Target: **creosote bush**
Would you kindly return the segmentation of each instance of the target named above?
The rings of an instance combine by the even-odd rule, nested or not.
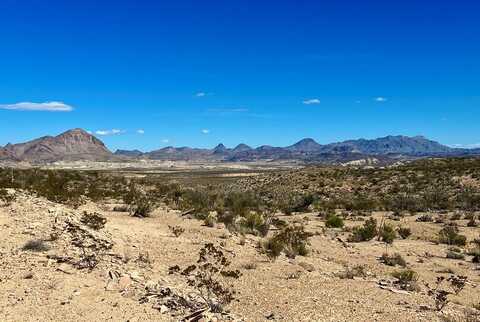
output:
[[[438,242],[443,244],[461,246],[465,246],[466,244],[466,236],[459,234],[459,230],[457,226],[447,226],[443,228],[439,231],[438,238]]]
[[[348,240],[351,242],[359,242],[372,240],[373,238],[377,236],[377,220],[373,218],[369,218],[364,224],[363,226],[359,227],[360,226],[354,227],[354,228],[351,235],[349,236]]]
[[[334,214],[327,216],[327,219],[325,223],[325,226],[329,228],[341,228],[344,226],[344,222],[342,218]]]
[[[400,254],[396,253],[392,255],[390,255],[386,253],[385,253],[381,256],[380,261],[382,262],[386,265],[391,266],[397,266],[406,267],[406,262]]]
[[[308,240],[311,236],[311,233],[306,232],[303,226],[297,225],[292,226],[287,226],[270,238],[263,242],[262,247],[265,253],[272,259],[276,259],[283,251],[288,258],[294,258],[299,255],[302,256],[306,256],[308,253]]]
[[[418,274],[414,271],[409,269],[405,269],[407,270],[397,271],[392,273],[392,276],[396,278],[397,279],[396,283],[398,287],[404,290],[410,291],[414,291],[418,290],[418,286],[417,284],[418,278]]]

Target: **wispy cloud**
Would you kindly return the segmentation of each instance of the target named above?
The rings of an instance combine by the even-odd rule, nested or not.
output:
[[[203,97],[207,96],[207,93],[203,92],[198,92],[194,95],[197,97]]]
[[[319,99],[315,98],[314,99],[310,99],[306,100],[303,101],[303,104],[308,105],[319,104],[322,102]]]
[[[209,134],[210,132],[210,130],[208,129],[203,129],[202,128],[201,133],[205,134]]]
[[[450,147],[457,148],[472,149],[476,148],[480,148],[480,143],[474,143],[472,144],[456,144],[450,145]]]
[[[51,101],[51,102],[38,103],[28,102],[23,102],[12,104],[0,104],[0,109],[8,110],[31,111],[36,111],[59,112],[68,112],[73,111],[73,107],[62,102]]]
[[[384,102],[388,101],[388,99],[384,97],[377,97],[373,99],[377,102]]]
[[[248,109],[246,108],[212,108],[207,110],[208,112],[221,113],[227,112],[232,113],[237,113],[248,112]]]
[[[95,131],[95,134],[102,136],[118,135],[126,133],[126,131],[124,130],[114,129],[110,129],[112,130],[99,130]]]
[[[142,135],[145,134],[145,130],[141,129],[139,129],[135,132],[138,132],[136,133]]]
[[[164,143],[168,143],[171,141],[168,139],[162,139],[161,142]]]

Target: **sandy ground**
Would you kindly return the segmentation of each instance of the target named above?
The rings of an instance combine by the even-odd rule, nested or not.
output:
[[[197,261],[199,249],[207,242],[218,244],[232,256],[232,266],[241,270],[242,276],[234,282],[237,299],[226,308],[239,320],[248,321],[444,321],[445,316],[454,321],[466,321],[464,310],[480,303],[479,270],[470,260],[453,260],[444,258],[447,247],[427,241],[442,226],[432,223],[416,223],[412,217],[396,223],[412,227],[413,236],[406,240],[396,240],[388,251],[400,253],[407,261],[408,267],[419,272],[421,291],[404,293],[379,288],[379,280],[392,280],[390,273],[398,269],[381,264],[377,259],[385,250],[384,244],[377,241],[344,245],[337,238],[346,239],[347,234],[334,229],[324,230],[324,224],[314,213],[284,217],[291,221],[304,221],[309,230],[317,233],[311,240],[310,256],[291,259],[282,256],[273,263],[257,251],[259,237],[247,236],[245,243],[241,243],[241,237],[229,234],[221,225],[214,228],[204,227],[202,222],[180,216],[178,212],[162,208],[155,211],[153,217],[145,219],[132,218],[127,213],[111,212],[112,205],[89,204],[75,210],[21,193],[16,202],[0,209],[0,295],[0,321],[179,321],[181,317],[171,317],[172,312],[161,313],[149,303],[140,304],[138,298],[143,286],[153,282],[183,290],[187,289],[185,281],[181,276],[167,274],[172,265],[187,266]],[[51,260],[51,255],[63,252],[54,241],[50,243],[51,249],[41,252],[28,252],[20,249],[29,240],[46,238],[52,224],[64,214],[78,214],[84,210],[101,212],[108,220],[104,232],[115,244],[98,266],[90,272]],[[427,295],[423,282],[432,283],[437,276],[448,276],[446,269],[468,277],[469,283],[460,296],[454,297],[442,314],[432,311],[433,302]],[[356,265],[365,265],[368,275],[362,278],[340,279],[336,274]],[[123,284],[111,286],[109,275],[113,270],[132,277]],[[472,239],[479,236],[479,228],[461,227],[462,232]],[[180,237],[174,237],[169,226],[182,226],[186,230]],[[148,264],[138,261],[139,256],[148,254]],[[358,225],[362,222],[347,222],[348,226]]]

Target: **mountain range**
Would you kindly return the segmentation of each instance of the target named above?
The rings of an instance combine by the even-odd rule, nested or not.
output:
[[[221,143],[212,149],[207,149],[171,146],[145,153],[138,150],[118,150],[112,154],[101,140],[81,129],[73,129],[56,136],[46,136],[28,142],[16,144],[8,144],[0,149],[0,161],[23,161],[33,163],[45,163],[57,161],[73,161],[80,160],[103,161],[120,161],[140,159],[159,160],[216,161],[232,162],[241,161],[282,161],[291,160],[307,162],[330,163],[346,162],[371,158],[384,161],[406,158],[414,158],[427,157],[480,155],[480,149],[462,149],[449,147],[421,136],[410,137],[406,136],[390,136],[369,140],[365,139],[351,140],[323,145],[318,143],[313,139],[307,138],[287,147],[276,147],[265,145],[255,148],[249,146],[245,144],[240,144],[233,148],[228,148]]]

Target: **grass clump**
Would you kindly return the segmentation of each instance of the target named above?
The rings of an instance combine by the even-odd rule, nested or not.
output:
[[[394,228],[390,225],[385,223],[378,229],[378,238],[386,244],[392,244],[396,237],[396,232]]]
[[[399,227],[397,230],[398,235],[403,239],[406,239],[411,236],[411,229],[407,227]]]

